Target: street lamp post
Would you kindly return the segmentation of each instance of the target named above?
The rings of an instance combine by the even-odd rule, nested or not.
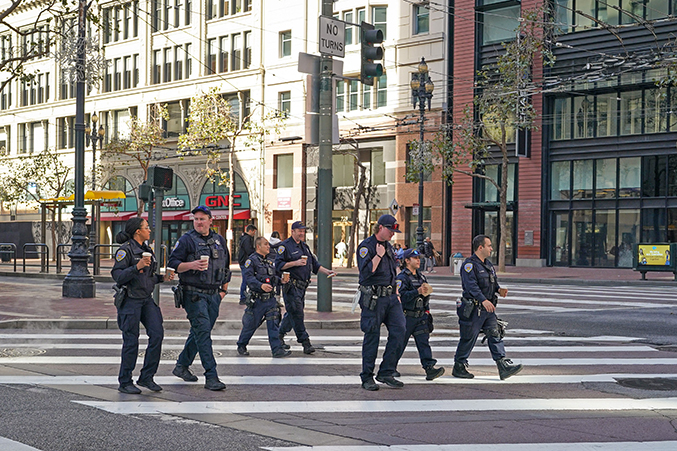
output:
[[[87,266],[89,255],[87,246],[86,211],[84,204],[84,181],[85,125],[84,121],[85,93],[85,44],[86,26],[87,0],[80,0],[78,15],[78,40],[76,64],[76,105],[75,128],[75,185],[72,236],[72,246],[68,255],[71,261],[71,267],[63,282],[62,293],[63,297],[78,298],[95,298],[96,290],[95,281]]]
[[[424,235],[423,220],[423,203],[424,185],[423,181],[424,177],[423,154],[425,150],[424,133],[425,109],[426,99],[430,111],[432,94],[434,86],[429,76],[428,67],[423,57],[418,66],[418,73],[413,73],[411,83],[413,102],[414,109],[418,102],[420,115],[420,128],[419,161],[420,165],[419,182],[419,201],[418,222],[416,232],[417,248],[422,254],[423,250]]]
[[[105,133],[105,130],[103,126],[99,126],[98,131],[96,126],[98,121],[98,117],[95,112],[91,118],[92,125],[85,128],[86,135],[90,141],[92,145],[92,191],[96,190],[96,154],[97,144],[100,140],[102,144]]]

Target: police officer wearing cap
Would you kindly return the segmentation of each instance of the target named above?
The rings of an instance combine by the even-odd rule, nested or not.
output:
[[[237,343],[238,354],[245,356],[249,355],[247,348],[248,343],[258,327],[266,321],[268,338],[273,357],[277,358],[289,356],[292,352],[283,348],[279,337],[280,307],[275,297],[282,280],[276,274],[274,262],[268,259],[270,249],[269,242],[263,237],[257,237],[255,241],[255,252],[249,256],[244,265],[245,276],[247,281],[248,295],[246,299],[246,308],[242,319],[243,327]]]
[[[416,249],[408,249],[402,253],[401,271],[396,278],[397,287],[406,321],[406,327],[401,356],[406,348],[409,338],[413,335],[422,366],[426,374],[426,380],[433,380],[443,375],[445,371],[443,367],[435,368],[437,360],[433,358],[429,338],[432,327],[432,317],[429,310],[430,295],[432,289],[420,269],[421,263],[421,256]]]
[[[374,234],[361,242],[358,249],[359,289],[361,293],[359,302],[361,309],[360,327],[364,334],[362,350],[362,371],[360,375],[363,388],[370,391],[378,390],[379,386],[374,382],[374,369],[379,345],[381,324],[385,324],[388,330],[388,339],[376,380],[394,388],[404,387],[403,383],[394,377],[398,361],[401,353],[405,331],[405,319],[395,286],[397,264],[393,248],[390,242],[395,233],[401,233],[395,218],[390,215],[383,215],[379,218]]]
[[[459,378],[471,378],[475,376],[467,371],[469,357],[481,330],[485,333],[492,358],[496,362],[501,381],[520,372],[522,368],[522,364],[514,365],[511,360],[505,358],[505,349],[501,333],[495,312],[499,294],[503,297],[507,296],[508,290],[499,286],[495,270],[488,258],[493,250],[491,240],[485,235],[479,235],[474,238],[472,244],[474,254],[464,261],[461,272],[461,278],[463,294],[457,303],[457,312],[459,319],[460,337],[455,356],[455,361],[452,375]]]
[[[305,242],[306,227],[301,221],[297,221],[292,224],[291,231],[291,237],[281,243],[278,248],[275,264],[277,273],[290,272],[290,283],[285,285],[283,292],[285,311],[279,330],[280,340],[286,350],[290,347],[284,343],[284,335],[293,329],[296,335],[297,342],[302,344],[304,354],[311,354],[315,352],[315,348],[311,344],[304,322],[304,311],[306,290],[310,283],[311,273],[316,274],[320,272],[328,276],[335,276],[334,272],[321,266]]]
[[[144,361],[137,384],[152,391],[161,391],[162,387],[155,383],[153,379],[160,361],[163,336],[162,315],[160,308],[152,297],[155,284],[171,279],[173,275],[162,276],[155,273],[157,263],[152,250],[146,242],[150,237],[151,230],[146,220],[135,216],[126,222],[125,229],[116,235],[116,242],[122,244],[115,256],[115,263],[111,273],[118,287],[126,287],[127,294],[122,302],[117,308],[117,324],[123,335],[123,342],[119,375],[119,391],[128,394],[140,394],[141,390],[132,383],[132,374],[138,357],[139,337],[139,323],[143,324],[148,338],[148,344],[145,354]]]
[[[182,305],[185,310],[191,327],[189,335],[172,373],[185,381],[198,381],[197,377],[190,371],[189,367],[198,353],[205,372],[205,388],[213,391],[225,389],[225,385],[218,378],[212,347],[211,331],[218,317],[220,304],[226,293],[231,276],[230,271],[230,255],[226,241],[222,236],[211,230],[212,216],[210,209],[205,206],[198,206],[192,210],[194,229],[183,235],[177,242],[169,258],[168,266],[175,268],[178,274],[182,291]]]

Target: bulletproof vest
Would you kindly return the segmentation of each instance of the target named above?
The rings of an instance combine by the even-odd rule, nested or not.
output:
[[[225,260],[225,250],[216,236],[212,233],[209,238],[204,237],[193,230],[189,232],[189,236],[193,242],[195,250],[193,256],[193,260],[198,260],[203,255],[207,255],[210,257],[208,269],[205,271],[191,271],[192,274],[184,281],[189,284],[199,286],[204,286],[217,287],[222,285],[226,275]]]
[[[253,269],[255,277],[258,281],[264,283],[268,283],[274,286],[277,284],[277,279],[274,265],[267,257],[263,257],[258,254],[255,254],[250,257],[253,264]]]
[[[403,270],[407,276],[414,289],[418,290],[425,281],[422,277],[418,277],[407,269]],[[418,295],[415,300],[414,310],[428,310],[430,296],[424,296]]]

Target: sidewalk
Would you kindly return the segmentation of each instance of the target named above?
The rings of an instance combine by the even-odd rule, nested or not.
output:
[[[100,276],[95,277],[98,283],[96,299],[75,299],[62,297],[62,279],[67,275],[68,267],[60,274],[55,274],[52,266],[49,273],[40,273],[37,265],[27,267],[27,272],[14,273],[12,265],[0,265],[0,328],[103,329],[117,329],[115,308],[113,303],[111,286],[113,282],[104,262]],[[595,285],[618,286],[660,286],[677,287],[672,273],[647,273],[647,280],[642,281],[639,273],[630,269],[547,267],[542,268],[508,267],[506,273],[499,273],[499,281],[506,286],[512,282],[588,286]],[[306,324],[309,329],[334,328],[359,328],[359,315],[350,313],[349,309],[334,305],[334,312],[319,312],[312,308],[306,309]],[[240,282],[240,267],[232,265],[233,277],[229,294],[224,298],[216,328],[240,329],[244,306],[238,305],[238,290]],[[161,293],[161,305],[166,329],[188,329],[188,322],[182,309],[175,309],[170,293]],[[451,284],[460,284],[459,275],[452,275],[449,266],[435,267],[435,272],[427,275],[430,280],[439,283],[447,281]],[[357,287],[357,269],[337,267],[337,280],[345,279]]]

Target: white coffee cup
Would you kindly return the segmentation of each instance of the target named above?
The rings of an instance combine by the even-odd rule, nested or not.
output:
[[[167,267],[166,269],[167,273],[171,274],[170,275],[175,272],[175,269],[170,267]]]
[[[304,255],[302,255],[301,258],[304,262],[305,265],[307,262],[308,256]]]
[[[142,255],[142,257],[146,258],[147,257],[152,257],[152,253],[148,252],[143,252]]]
[[[164,276],[166,273],[166,268],[162,267],[163,268],[159,268],[159,274]]]
[[[211,258],[207,255],[201,255],[200,259],[203,260],[207,260],[207,261]]]
[[[282,275],[282,281],[283,283],[287,283],[290,279],[290,273],[288,272],[283,272]]]

